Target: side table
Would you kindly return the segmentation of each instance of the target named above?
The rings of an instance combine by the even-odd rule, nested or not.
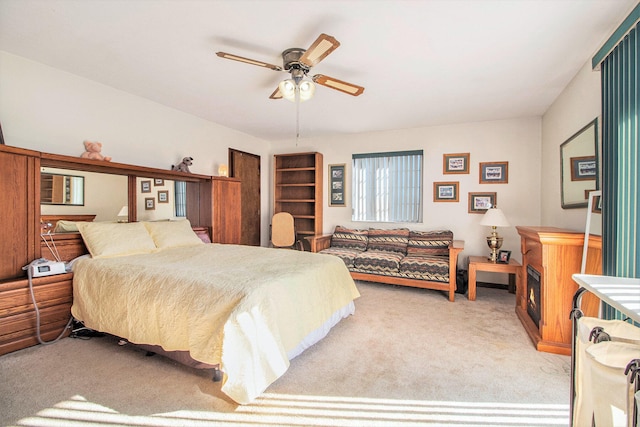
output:
[[[506,273],[510,275],[510,284],[515,275],[516,284],[516,288],[520,288],[522,283],[521,281],[522,267],[520,263],[512,259],[508,263],[493,263],[489,261],[487,257],[479,256],[470,256],[469,259],[468,271],[469,275],[468,292],[468,299],[472,301],[476,299],[476,276],[478,271],[501,273]]]

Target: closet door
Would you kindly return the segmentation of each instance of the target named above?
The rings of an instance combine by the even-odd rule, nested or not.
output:
[[[16,278],[24,276],[23,267],[36,258],[36,245],[39,229],[36,233],[36,225],[39,220],[39,200],[36,200],[36,196],[39,192],[39,182],[36,182],[37,173],[39,166],[39,158],[32,155],[30,151],[3,146],[0,152],[0,169],[3,173],[0,182],[0,216],[0,273],[0,280]]]

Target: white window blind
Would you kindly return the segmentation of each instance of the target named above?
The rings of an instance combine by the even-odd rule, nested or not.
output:
[[[422,150],[411,151],[359,154],[352,155],[352,204],[353,208],[352,221],[401,222],[422,222],[422,174],[423,154]]]

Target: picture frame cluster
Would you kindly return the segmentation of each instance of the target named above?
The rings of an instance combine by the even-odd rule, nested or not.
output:
[[[145,210],[156,210],[156,203],[169,203],[169,190],[157,190],[155,197],[145,197],[144,199],[145,203],[144,204]],[[156,178],[154,179],[144,180],[140,181],[140,192],[143,194],[148,194],[153,192],[152,187],[164,187],[165,183],[163,178]]]
[[[479,162],[479,184],[508,184],[509,165],[509,161],[495,161],[491,162]],[[443,175],[464,174],[470,174],[470,153],[448,153],[443,155]],[[460,198],[460,181],[442,181],[433,183],[433,202],[459,202]],[[497,205],[497,192],[474,192],[468,192],[468,213],[473,214],[483,214],[489,207]]]

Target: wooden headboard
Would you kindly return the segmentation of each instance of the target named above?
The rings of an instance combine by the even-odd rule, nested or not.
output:
[[[207,228],[210,232],[214,219],[212,211],[212,176],[125,164],[116,162],[108,162],[48,153],[4,145],[0,146],[0,206],[7,207],[0,225],[0,282],[10,280],[23,278],[26,273],[22,268],[33,260],[42,257],[53,259],[51,250],[47,248],[42,235],[42,223],[54,223],[61,219],[75,219],[66,215],[57,219],[55,215],[47,215],[41,218],[40,209],[40,172],[43,167],[127,176],[127,204],[129,208],[129,218],[134,221],[137,217],[138,187],[137,178],[160,179],[186,182],[186,216],[194,226]],[[62,233],[54,235],[54,241],[61,257],[67,260],[87,252],[80,236],[75,233]]]
[[[53,231],[56,227],[58,221],[62,220],[69,221],[75,221],[91,222],[95,219],[96,215],[95,214],[77,215],[60,215],[42,215],[40,220],[41,224],[41,231],[45,232],[49,230]]]
[[[80,234],[77,232],[73,233],[59,233],[43,234],[40,244],[42,257],[51,260],[57,259],[51,251],[57,251],[61,261],[67,262],[75,258],[89,253]],[[205,243],[211,243],[207,227],[192,227],[196,235]]]

